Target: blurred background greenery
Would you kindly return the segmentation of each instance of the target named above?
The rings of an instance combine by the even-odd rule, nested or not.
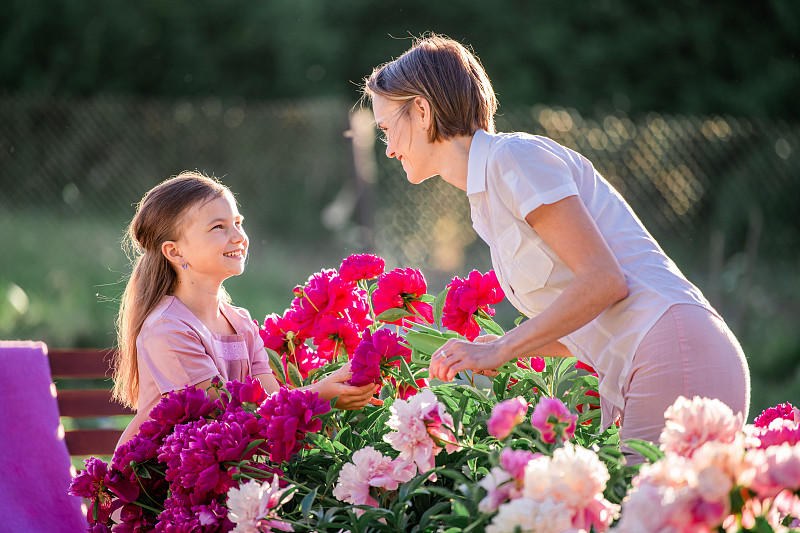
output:
[[[438,293],[452,276],[490,268],[488,253],[472,230],[464,195],[435,179],[415,188],[405,183],[401,167],[384,158],[369,116],[355,110],[360,80],[375,66],[398,56],[412,44],[410,38],[426,31],[442,32],[472,47],[485,65],[501,103],[498,128],[547,135],[587,155],[626,198],[669,254],[718,308],[742,341],[753,371],[753,413],[785,400],[800,404],[800,282],[800,230],[794,205],[800,195],[800,3],[782,0],[734,5],[720,2],[631,0],[549,1],[375,1],[113,0],[6,0],[0,24],[0,244],[0,339],[41,339],[53,347],[101,347],[113,345],[113,320],[129,267],[119,241],[141,195],[158,182],[187,168],[219,176],[236,191],[252,243],[247,273],[225,283],[236,303],[248,308],[256,319],[286,309],[293,288],[322,267],[335,267],[349,253],[368,251],[384,255],[390,268],[410,266],[424,270],[431,293]],[[500,306],[500,322],[509,327],[516,315],[508,306]]]

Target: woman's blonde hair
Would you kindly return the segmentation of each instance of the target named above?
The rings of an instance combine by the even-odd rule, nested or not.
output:
[[[407,102],[402,109],[407,112],[416,96],[424,97],[430,104],[432,119],[429,134],[430,142],[449,139],[457,135],[472,135],[479,128],[494,134],[494,115],[497,109],[497,100],[490,81],[478,59],[460,43],[441,35],[429,34],[418,38],[411,48],[398,58],[374,69],[370,76],[364,80],[362,102],[364,97],[371,99],[376,95],[392,100]]]
[[[162,244],[166,241],[173,241],[180,238],[186,212],[192,207],[231,193],[229,189],[214,178],[210,178],[198,172],[185,172],[164,181],[147,192],[137,206],[136,212],[125,234],[123,245],[134,265],[123,295],[116,323],[117,331],[117,350],[113,360],[114,398],[126,406],[137,408],[139,380],[136,340],[147,317],[166,294],[174,293],[177,276],[175,269],[162,252]],[[229,300],[226,292],[221,288],[221,298]]]

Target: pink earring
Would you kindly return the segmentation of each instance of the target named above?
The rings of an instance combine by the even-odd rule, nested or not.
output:
[[[188,263],[184,263],[183,265],[182,263],[182,269],[186,270],[188,267]]]

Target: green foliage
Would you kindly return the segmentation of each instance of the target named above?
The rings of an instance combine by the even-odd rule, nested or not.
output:
[[[454,4],[409,0],[320,2],[313,0],[286,2],[147,0],[136,2],[90,0],[79,2],[9,0],[0,23],[0,86],[8,90],[80,95],[113,92],[151,96],[213,95],[252,98],[291,98],[314,95],[332,95],[355,99],[355,85],[375,66],[400,55],[410,44],[409,37],[433,30],[472,45],[485,64],[503,103],[542,103],[568,106],[587,113],[599,108],[636,112],[653,111],[800,118],[800,107],[794,94],[800,81],[800,68],[795,56],[800,46],[800,9],[793,0],[781,0],[732,6],[686,0],[674,2],[607,0],[568,2],[501,0],[492,3],[462,0]]]

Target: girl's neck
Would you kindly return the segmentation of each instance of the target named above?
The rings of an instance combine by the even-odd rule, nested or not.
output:
[[[221,334],[232,334],[236,332],[222,313],[219,295],[221,287],[204,287],[186,280],[181,281],[172,295],[182,302],[207,328],[213,332]]]

